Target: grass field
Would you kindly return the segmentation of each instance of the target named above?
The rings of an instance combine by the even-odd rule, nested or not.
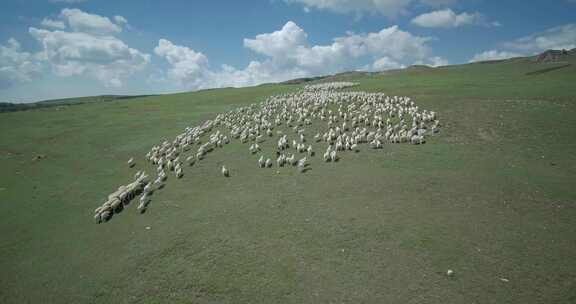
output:
[[[429,69],[410,69],[400,72],[355,78],[359,90],[411,96],[421,107],[438,112],[443,123],[442,132],[423,145],[388,145],[381,151],[363,149],[359,154],[346,154],[341,162],[329,165],[316,160],[307,173],[258,169],[246,146],[236,142],[210,155],[178,180],[172,179],[163,190],[154,195],[150,209],[140,216],[133,205],[106,224],[96,225],[92,219],[93,210],[119,185],[129,182],[137,169],[143,168],[143,155],[154,145],[226,110],[260,101],[273,94],[298,90],[300,85],[268,85],[239,89],[222,89],[0,114],[0,303],[576,303],[576,289],[576,70],[575,65],[554,69],[567,63],[534,64],[523,59]],[[225,179],[218,172],[222,162],[231,168],[232,177]],[[132,155],[139,160],[135,169],[128,169],[125,161]],[[455,271],[454,278],[444,275],[449,268]]]

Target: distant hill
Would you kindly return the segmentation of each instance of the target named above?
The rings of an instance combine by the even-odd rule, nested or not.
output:
[[[331,75],[320,76],[314,77],[298,78],[278,83],[281,84],[286,84],[291,85],[309,83],[307,82],[321,81],[328,82],[340,80],[344,80],[357,77],[366,76],[377,74],[376,72],[352,71],[347,71],[349,72],[344,72]]]
[[[548,50],[538,55],[533,58],[534,61],[538,63],[552,62],[556,62],[568,60],[576,56],[576,47],[575,49],[569,50]]]
[[[106,102],[118,100],[129,99],[141,97],[153,96],[155,95],[100,95],[98,96],[78,97],[74,98],[70,98],[47,100],[31,103],[20,103],[0,102],[0,112],[6,112],[19,111],[43,108],[48,107],[61,106],[65,106],[88,103],[97,102]]]

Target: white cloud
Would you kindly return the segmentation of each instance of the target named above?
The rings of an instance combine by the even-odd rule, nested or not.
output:
[[[465,12],[457,14],[450,9],[444,9],[422,14],[412,19],[412,23],[421,27],[442,28],[453,28],[465,25],[499,26],[499,23],[495,22],[489,23],[481,13],[467,13]]]
[[[290,3],[298,3],[303,4],[305,8],[313,8],[321,10],[327,10],[339,13],[377,13],[389,17],[395,17],[406,13],[408,7],[412,0],[285,0]]]
[[[85,2],[88,0],[50,0],[50,2],[54,3],[58,3],[75,4]]]
[[[534,55],[550,49],[568,49],[566,50],[576,48],[576,24],[568,24],[551,28],[542,32],[536,33],[508,42],[502,43],[501,45],[504,50],[489,50],[475,55],[471,58],[470,62],[505,59],[515,57]]]
[[[80,32],[95,34],[99,34],[106,35],[118,33],[122,31],[121,27],[111,22],[109,18],[98,15],[86,13],[78,9],[70,9],[66,8],[61,11],[61,18],[65,20],[69,25],[73,31]]]
[[[154,50],[155,54],[165,58],[171,66],[170,70],[168,72],[168,77],[183,86],[188,87],[202,87],[203,83],[202,82],[206,80],[206,75],[208,71],[208,60],[206,56],[187,47],[175,45],[171,42],[161,38],[158,45]]]
[[[401,30],[396,26],[389,27],[375,33],[361,34],[350,33],[346,36],[335,38],[332,44],[309,46],[306,33],[294,23],[290,21],[280,30],[269,34],[256,35],[255,39],[244,39],[244,45],[257,53],[269,56],[273,60],[278,63],[284,63],[298,66],[313,71],[319,70],[325,72],[331,72],[330,68],[338,68],[344,66],[351,61],[364,56],[379,57],[388,56],[395,60],[400,60],[408,58],[414,58],[419,59],[423,58],[428,54],[429,50],[426,44],[429,38],[416,36]]]
[[[117,24],[121,25],[125,25],[128,24],[128,23],[127,19],[122,16],[116,15],[115,17],[114,15],[114,20]]]
[[[65,29],[66,27],[66,26],[63,21],[48,19],[49,18],[44,18],[41,23],[42,26],[45,27],[57,29]]]
[[[300,46],[307,44],[307,33],[292,21],[288,21],[283,27],[282,29],[271,33],[260,34],[255,37],[255,39],[244,39],[244,46],[258,53],[273,57],[280,57]]]
[[[30,28],[29,32],[42,46],[42,52],[45,59],[50,63],[55,74],[62,76],[86,75],[96,79],[110,87],[121,87],[127,77],[144,68],[150,62],[150,56],[139,51],[128,47],[123,41],[111,36],[94,35],[89,33],[57,31],[51,31],[40,29]]]
[[[57,30],[38,29],[33,27],[29,28],[29,33],[40,43],[42,50],[36,57],[48,63],[55,75],[65,77],[81,75],[96,79],[108,87],[120,87],[124,85],[126,79],[135,73],[144,69],[150,62],[150,55],[141,52],[128,46],[121,40],[113,36],[122,30],[120,26],[127,24],[127,20],[120,15],[113,18],[119,25],[112,23],[109,18],[84,12],[78,9],[69,9],[65,8],[61,12],[58,20],[43,19],[42,25],[47,27],[56,28]],[[64,31],[66,22],[70,31]]]
[[[30,53],[21,51],[21,46],[15,39],[10,38],[5,46],[0,44],[0,89],[7,88],[19,83],[28,82],[39,76],[40,76],[42,67],[37,58]]]
[[[449,64],[449,62],[447,59],[437,56],[436,56],[428,59],[428,63],[424,63],[427,65],[434,67],[445,66]]]
[[[373,63],[369,70],[376,71],[381,71],[393,69],[398,69],[403,68],[406,66],[393,60],[388,57],[384,56]]]
[[[373,0],[283,0],[288,3],[295,3],[303,5],[305,12],[309,12],[312,9],[325,10],[340,13],[354,13],[359,15],[364,14],[379,14],[384,16],[393,18],[398,16],[407,14],[411,5],[415,3],[420,3],[429,6],[446,6],[451,5],[457,2],[457,0]]]
[[[422,3],[427,5],[430,6],[448,6],[456,3],[459,0],[421,0]]]
[[[503,51],[494,50],[490,50],[474,55],[470,62],[478,62],[482,61],[499,60],[517,57],[523,56],[522,54],[513,52]]]
[[[206,56],[187,47],[176,45],[162,38],[154,51],[157,55],[165,58],[171,66],[163,78],[167,81],[180,83],[185,89],[196,89],[213,87],[253,85],[266,82],[276,82],[301,77],[330,74],[347,70],[356,70],[366,59],[374,63],[363,67],[369,70],[378,70],[403,67],[407,63],[417,61],[428,61],[429,49],[427,45],[429,38],[416,36],[401,30],[396,25],[374,33],[362,34],[349,33],[345,36],[335,38],[331,44],[323,45],[310,45],[307,33],[293,22],[289,21],[279,30],[269,33],[260,34],[251,39],[244,39],[244,46],[262,56],[262,60],[251,62],[245,69],[238,69],[224,64],[219,70],[210,69]]]
[[[448,65],[449,61],[446,59],[442,57],[438,56],[434,56],[434,57],[425,58],[424,60],[419,60],[414,62],[413,64],[416,65],[424,65],[432,67],[436,67]]]
[[[524,37],[515,40],[504,44],[504,47],[513,50],[532,54],[550,49],[569,49],[576,48],[576,24],[567,24],[562,26],[554,27],[543,32],[537,33]]]

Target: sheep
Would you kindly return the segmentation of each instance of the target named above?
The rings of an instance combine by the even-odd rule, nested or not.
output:
[[[152,186],[161,188],[167,177],[165,170],[174,172],[178,178],[182,178],[182,165],[186,164],[191,166],[218,148],[223,148],[234,139],[244,143],[250,142],[249,150],[253,155],[261,151],[257,143],[264,142],[266,137],[278,136],[276,148],[276,162],[279,167],[289,164],[296,166],[303,172],[308,157],[314,156],[312,145],[306,144],[305,129],[317,122],[328,128],[322,131],[317,131],[313,138],[314,142],[326,142],[328,146],[322,158],[327,162],[335,162],[339,160],[339,153],[350,151],[359,152],[360,144],[366,144],[375,149],[381,149],[384,143],[403,143],[422,144],[426,142],[426,137],[437,133],[441,130],[437,115],[434,111],[421,110],[410,98],[397,96],[387,96],[381,93],[353,92],[341,92],[336,90],[356,85],[342,82],[319,84],[305,87],[303,91],[272,96],[262,103],[249,105],[221,114],[196,126],[185,127],[184,132],[169,140],[164,140],[150,149],[145,156],[146,161],[156,166],[157,174],[153,182],[147,182],[145,173],[140,171],[134,175],[135,182],[122,187],[101,206],[95,210],[94,220],[100,222],[121,208],[142,191],[146,195],[150,195]],[[267,168],[273,165],[272,159],[259,155],[258,167]],[[287,154],[289,148],[293,148],[300,153],[307,153],[303,159],[297,160],[294,153]],[[289,142],[286,134],[292,131],[298,136]],[[128,162],[129,167],[136,165],[132,157]],[[199,146],[197,151],[190,151],[195,144]],[[144,204],[140,210],[144,211],[147,208]],[[284,130],[274,129],[282,125]]]
[[[323,157],[324,161],[327,162],[331,161],[330,152],[328,149],[324,154]]]
[[[265,162],[264,157],[262,154],[258,160],[258,164],[260,168],[264,168],[265,166]]]
[[[279,156],[276,161],[277,162],[277,166],[280,167],[284,166],[285,161],[285,157],[283,154]]]
[[[354,151],[355,152],[359,152],[358,145],[356,144],[352,144],[350,148],[350,150]]]
[[[148,182],[145,186],[143,190],[144,193],[151,193],[152,191],[152,182]]]
[[[335,150],[334,150],[329,153],[330,159],[333,163],[334,162],[338,161],[339,157],[338,159],[337,151]]]
[[[300,159],[297,164],[297,166],[300,172],[304,172],[307,165],[307,158],[305,157],[301,159]]]
[[[311,145],[309,145],[307,149],[306,149],[309,156],[314,156],[314,152]]]
[[[322,137],[321,137],[320,133],[318,133],[314,136],[314,140],[317,142],[318,142],[322,141]]]
[[[221,172],[224,177],[229,177],[229,170],[223,165],[221,169]]]
[[[128,166],[131,168],[135,166],[135,163],[134,158],[130,158],[127,162]]]

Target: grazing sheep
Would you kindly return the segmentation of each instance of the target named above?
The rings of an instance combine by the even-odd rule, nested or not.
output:
[[[327,162],[331,161],[330,152],[328,149],[324,154],[323,157],[324,161]]]
[[[151,195],[153,185],[157,190],[162,188],[167,178],[166,172],[173,171],[179,179],[183,176],[182,164],[191,166],[205,157],[222,149],[233,140],[250,144],[249,149],[250,153],[255,154],[261,151],[259,144],[269,137],[279,136],[276,143],[276,161],[278,168],[289,164],[297,167],[302,172],[306,171],[308,158],[315,155],[312,145],[306,144],[306,129],[314,131],[313,141],[317,143],[324,142],[328,145],[322,159],[327,162],[335,162],[339,160],[339,153],[360,152],[359,146],[365,144],[375,149],[381,149],[384,143],[410,143],[418,145],[426,142],[426,137],[438,133],[441,126],[436,112],[421,109],[409,97],[391,96],[380,93],[345,91],[337,91],[357,84],[348,82],[333,82],[305,86],[303,91],[270,96],[265,102],[241,107],[218,115],[195,126],[187,126],[182,133],[169,140],[163,140],[148,151],[145,156],[146,161],[156,167],[157,174],[153,182],[148,182],[145,172],[139,171],[134,175],[135,182],[120,187],[99,207],[95,209],[94,221],[101,222],[108,220],[139,194],[143,192],[138,210],[144,212],[147,207],[147,197]],[[269,168],[273,166],[273,161],[261,154],[258,160],[259,168]],[[228,178],[230,172],[222,165],[222,174]],[[294,153],[306,153],[304,158],[297,160]],[[292,132],[297,136],[289,141],[287,134]],[[135,166],[134,158],[130,158],[128,166]],[[289,149],[294,149],[298,152],[288,154]],[[198,145],[197,152],[191,148]]]
[[[277,166],[279,167],[283,167],[286,159],[285,155],[282,154],[277,158],[276,163],[277,161]]]
[[[301,159],[300,159],[297,164],[297,166],[300,172],[304,172],[307,165],[307,158],[305,157]]]
[[[262,154],[258,160],[258,164],[260,168],[264,168],[265,166],[265,162],[264,157]]]
[[[334,150],[330,152],[329,157],[330,155],[330,159],[333,163],[334,162],[338,161],[339,157],[338,159],[337,151],[335,150]]]

